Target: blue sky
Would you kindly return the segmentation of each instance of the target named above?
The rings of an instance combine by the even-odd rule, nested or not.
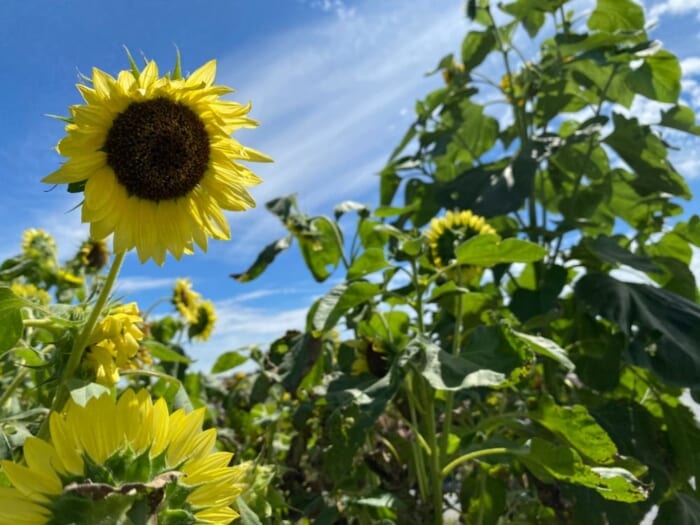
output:
[[[209,252],[183,258],[179,263],[170,257],[162,268],[150,262],[142,266],[132,254],[127,258],[118,289],[145,309],[156,299],[169,295],[175,277],[191,276],[196,289],[216,302],[220,320],[211,342],[190,349],[202,368],[208,368],[218,353],[251,343],[263,343],[283,334],[287,328],[301,328],[309,304],[343,276],[318,286],[310,277],[295,250],[288,251],[257,281],[241,286],[227,275],[245,269],[265,245],[285,233],[263,205],[270,198],[296,192],[303,210],[311,214],[331,214],[334,204],[348,199],[376,205],[378,172],[412,120],[414,102],[442,83],[440,76],[425,77],[443,55],[457,51],[469,26],[463,15],[463,0],[166,0],[103,2],[84,0],[3,0],[0,4],[0,64],[3,104],[0,132],[0,175],[4,189],[0,211],[0,258],[17,253],[23,229],[40,226],[56,237],[63,257],[70,256],[88,232],[77,211],[69,212],[81,200],[58,188],[53,191],[38,181],[59,166],[62,158],[52,149],[64,133],[61,123],[44,115],[67,113],[68,106],[81,101],[75,86],[79,72],[89,73],[94,65],[113,74],[128,66],[122,46],[156,60],[163,72],[173,65],[176,45],[183,55],[183,69],[191,71],[212,58],[218,59],[217,83],[236,88],[233,100],[254,102],[251,116],[261,122],[260,128],[237,133],[238,140],[275,158],[275,164],[253,167],[265,182],[251,191],[259,206],[250,212],[229,215],[233,240],[211,243]],[[680,58],[685,72],[683,101],[700,112],[700,0],[645,1],[659,26],[650,33]],[[697,195],[700,189],[699,141],[683,138],[673,159]],[[659,107],[652,104],[635,104],[632,111],[653,123]],[[685,204],[688,212],[699,212],[695,201]],[[590,7],[592,0],[577,0],[574,5]]]

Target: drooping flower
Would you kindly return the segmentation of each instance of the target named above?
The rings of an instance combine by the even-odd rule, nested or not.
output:
[[[135,369],[134,360],[138,358],[140,343],[144,336],[140,327],[143,323],[136,303],[130,303],[116,308],[105,317],[95,328],[88,341],[88,346],[84,357],[86,366],[94,372],[96,382],[111,386],[119,382],[119,369]]]
[[[216,429],[202,430],[204,407],[187,414],[181,409],[170,414],[163,398],[153,403],[147,389],[136,393],[129,389],[116,401],[106,394],[88,400],[83,407],[70,399],[62,413],[50,414],[50,443],[34,437],[27,438],[24,445],[24,464],[4,460],[0,464],[12,487],[0,489],[0,525],[40,525],[52,523],[129,523],[127,516],[142,515],[142,522],[191,524],[204,523],[227,524],[239,516],[230,505],[248,488],[250,464],[230,466],[233,454],[213,451],[216,438]]]
[[[87,268],[94,271],[100,270],[102,268],[107,264],[109,257],[109,252],[106,243],[102,240],[96,240],[90,239],[82,244],[78,253],[78,257],[82,265]]]
[[[23,232],[22,241],[22,249],[25,254],[50,259],[55,259],[57,250],[55,241],[51,235],[41,229],[30,228]]]
[[[444,217],[431,219],[430,228],[425,232],[430,250],[430,257],[437,268],[444,269],[454,262],[456,256],[455,251],[458,246],[467,240],[477,235],[496,234],[495,230],[486,222],[485,218],[471,213],[471,211],[466,210],[456,213],[448,210]],[[463,265],[459,267],[463,281],[467,281],[480,272],[480,268]],[[457,275],[449,275],[453,278]]]
[[[216,320],[216,316],[214,307],[212,301],[202,301],[197,307],[197,314],[196,321],[191,324],[188,330],[188,334],[191,339],[205,341],[209,339],[213,330]]]
[[[113,251],[119,253],[135,248],[142,263],[151,258],[161,266],[168,251],[178,260],[185,253],[193,253],[194,243],[206,252],[208,239],[230,239],[230,230],[222,210],[242,211],[256,204],[245,188],[259,183],[260,179],[238,161],[270,162],[268,157],[237,142],[230,136],[236,129],[256,127],[258,123],[247,116],[251,106],[224,100],[220,96],[233,92],[229,87],[215,85],[216,62],[212,60],[186,78],[181,77],[179,58],[174,73],[160,77],[156,63],[152,60],[141,70],[131,61],[132,69],[119,72],[117,79],[94,67],[89,85],[77,85],[86,103],[70,107],[70,121],[66,127],[67,136],[57,145],[58,152],[69,159],[57,170],[42,180],[47,183],[68,183],[73,191],[83,189],[82,221],[90,224],[91,237],[102,239],[113,233]]]
[[[186,279],[177,279],[174,287],[172,301],[177,310],[188,323],[196,322],[198,317],[198,306],[201,301],[201,295],[193,290],[191,280]]]

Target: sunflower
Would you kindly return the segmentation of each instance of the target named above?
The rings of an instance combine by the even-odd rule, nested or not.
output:
[[[366,373],[380,378],[386,375],[389,369],[388,356],[380,341],[376,339],[366,338],[360,341],[356,341],[354,345],[357,353],[356,360],[352,363],[351,375],[357,376]]]
[[[136,368],[139,353],[140,341],[145,337],[140,327],[143,323],[136,303],[130,303],[116,308],[98,324],[89,338],[87,350],[84,357],[86,367],[91,370],[98,383],[111,386],[119,381],[119,370]],[[141,360],[146,364],[146,360]]]
[[[51,296],[45,290],[38,288],[33,284],[29,283],[12,283],[10,287],[15,294],[38,304],[43,305],[48,305],[51,301]]]
[[[51,235],[41,229],[30,228],[23,232],[22,241],[22,249],[25,254],[36,256],[49,259],[55,259],[57,250],[55,241]]]
[[[185,253],[193,253],[193,242],[206,252],[208,239],[230,239],[230,230],[222,210],[242,211],[256,204],[245,188],[260,183],[260,179],[238,161],[270,162],[268,157],[237,142],[230,136],[236,129],[256,127],[258,123],[247,116],[251,106],[219,99],[234,90],[214,84],[217,63],[212,60],[186,78],[181,77],[179,58],[174,73],[160,77],[156,63],[152,60],[140,71],[131,60],[132,69],[119,72],[117,79],[94,67],[89,84],[77,85],[86,103],[72,106],[66,136],[58,144],[57,151],[68,159],[59,169],[42,180],[47,183],[67,183],[72,191],[83,189],[82,221],[90,224],[91,237],[102,239],[113,233],[113,251],[118,254],[135,248],[142,263],[151,258],[161,266],[168,251],[178,260]]]
[[[80,262],[84,267],[97,272],[107,264],[109,257],[109,252],[106,243],[102,240],[97,240],[89,239],[82,244],[77,256]]]
[[[177,310],[188,323],[193,323],[197,321],[198,313],[198,306],[201,301],[201,295],[192,290],[192,282],[188,279],[177,279],[174,287],[172,301]]]
[[[134,391],[129,389],[116,401],[106,394],[89,399],[83,407],[70,399],[62,412],[50,414],[50,442],[29,436],[24,445],[25,465],[10,461],[0,463],[12,486],[0,488],[0,525],[36,525],[54,523],[131,523],[136,515],[139,523],[229,523],[239,515],[230,505],[247,489],[251,463],[229,467],[233,454],[225,452],[212,452],[216,439],[216,429],[201,430],[205,409],[201,408],[187,414],[182,409],[170,414],[163,398],[153,403],[147,390]]]
[[[213,330],[216,320],[216,316],[214,307],[212,301],[202,301],[197,307],[197,314],[196,321],[191,324],[188,330],[189,339],[197,339],[203,341],[208,340]]]
[[[495,230],[487,224],[485,218],[474,214],[469,210],[458,212],[447,211],[444,217],[432,219],[429,229],[425,232],[430,250],[430,257],[437,268],[446,269],[456,258],[455,249],[465,241],[477,235],[490,234],[496,234]],[[460,267],[462,281],[467,281],[480,273],[480,268],[464,265]],[[448,271],[448,276],[454,278],[456,275]]]

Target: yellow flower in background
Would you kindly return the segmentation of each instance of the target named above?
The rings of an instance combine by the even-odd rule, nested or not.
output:
[[[465,241],[477,235],[498,233],[487,223],[485,218],[466,210],[459,212],[448,211],[444,217],[432,218],[429,229],[425,232],[430,250],[430,258],[437,268],[444,269],[450,265],[456,258],[455,249]],[[460,267],[463,279],[468,280],[479,272],[480,268],[465,266]]]
[[[56,272],[56,277],[60,285],[61,284],[67,284],[73,286],[81,286],[84,284],[84,280],[80,277],[68,271],[60,269]]]
[[[248,488],[252,463],[229,467],[234,454],[214,451],[216,429],[202,430],[204,407],[187,414],[181,409],[170,414],[163,398],[153,403],[147,389],[136,393],[129,389],[116,401],[106,394],[89,400],[82,406],[69,399],[62,413],[50,414],[50,443],[34,437],[27,438],[24,445],[24,464],[4,460],[0,464],[12,487],[0,489],[0,525],[37,525],[51,523],[124,523],[128,512],[133,509],[150,512],[154,522],[165,522],[165,516],[176,512],[181,523],[229,523],[239,515],[230,505]]]
[[[55,241],[51,235],[41,229],[30,228],[23,232],[22,241],[22,249],[25,254],[42,257],[43,258],[54,259],[56,258],[57,250]]]
[[[214,306],[211,301],[202,301],[197,308],[197,316],[196,321],[191,324],[188,331],[188,335],[192,339],[204,341],[208,340],[214,328],[216,317]]]
[[[181,78],[179,58],[174,73],[160,77],[156,62],[150,61],[140,72],[133,62],[131,70],[121,71],[116,78],[94,67],[90,85],[77,85],[86,103],[70,107],[70,122],[66,127],[67,136],[57,145],[58,152],[69,159],[57,170],[42,180],[48,184],[69,184],[78,189],[84,187],[82,221],[90,224],[91,237],[102,239],[113,233],[113,251],[119,253],[135,248],[142,263],[151,258],[161,266],[168,251],[178,260],[185,253],[193,253],[194,242],[206,252],[208,239],[230,239],[230,230],[222,210],[242,211],[256,204],[245,188],[262,181],[238,161],[269,162],[268,157],[237,142],[230,136],[236,129],[257,127],[257,122],[247,116],[251,106],[223,100],[219,97],[234,91],[228,87],[215,85],[216,62],[212,60],[186,78]]]
[[[140,327],[143,323],[136,303],[130,303],[113,309],[95,328],[88,341],[88,347],[84,357],[86,366],[94,372],[96,381],[101,384],[112,386],[119,381],[119,369],[132,369],[136,367],[134,361],[139,355],[140,341],[145,337]]]
[[[188,323],[192,323],[197,321],[198,313],[198,306],[201,301],[201,295],[192,290],[192,284],[190,280],[186,279],[177,279],[174,288],[172,302],[177,310]]]
[[[29,283],[24,284],[20,283],[13,283],[10,287],[15,294],[42,305],[48,305],[51,301],[51,297],[49,293],[42,289],[38,288],[33,284]]]

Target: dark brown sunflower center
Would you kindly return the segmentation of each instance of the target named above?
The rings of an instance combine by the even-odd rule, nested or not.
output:
[[[126,189],[129,195],[153,201],[173,199],[187,195],[203,178],[209,162],[210,149],[209,138],[203,122],[197,114],[185,105],[165,98],[157,98],[148,101],[131,103],[123,112],[116,117],[108,133],[104,148],[107,155],[107,163],[113,169],[118,180]]]

